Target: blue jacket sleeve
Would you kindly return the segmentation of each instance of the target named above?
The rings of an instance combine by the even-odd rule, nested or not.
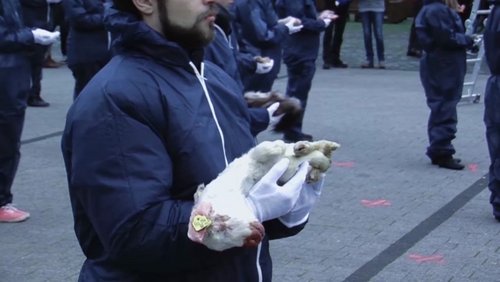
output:
[[[297,234],[304,229],[304,228],[308,221],[304,223],[294,227],[290,228],[287,227],[283,224],[277,219],[275,219],[270,221],[264,222],[264,226],[266,231],[266,235],[269,236],[269,240],[279,239],[293,236]]]
[[[438,9],[429,9],[420,22],[416,22],[416,30],[419,41],[421,43],[425,50],[431,50],[437,48],[447,50],[452,50],[472,47],[473,41],[471,37],[457,30],[455,20],[449,9],[445,7]]]
[[[151,127],[133,106],[119,100],[107,91],[106,97],[108,110],[106,114],[82,121],[74,120],[65,131],[71,137],[63,136],[63,149],[65,157],[72,197],[86,214],[103,247],[109,251],[112,260],[120,265],[129,265],[132,270],[148,272],[182,272],[206,267],[231,252],[215,252],[191,241],[187,238],[188,222],[193,204],[191,200],[173,199],[170,191],[173,185],[173,172],[172,161],[158,132],[154,132]],[[117,87],[139,91],[150,91],[147,89],[139,90],[136,85],[124,83]],[[88,230],[77,230],[77,235],[88,236]]]
[[[11,29],[7,28],[7,24],[4,18],[0,16],[0,52],[18,52],[19,50],[28,49],[34,45],[34,38],[30,28],[23,28],[16,30]]]
[[[251,132],[253,136],[257,136],[257,134],[267,129],[267,128],[269,124],[269,115],[266,108],[249,108],[249,112],[251,120]]]
[[[256,5],[251,6],[247,3],[238,6],[237,13],[237,18],[244,34],[241,35],[247,38],[255,44],[259,44],[262,47],[280,44],[288,34],[288,29],[285,25],[277,23],[277,16],[273,24],[266,21],[267,16],[266,13],[275,13],[270,0],[268,7],[263,7]]]
[[[82,0],[63,0],[66,16],[70,23],[73,28],[80,30],[102,30],[104,27],[104,9],[102,4],[98,4],[91,10],[87,10]]]
[[[313,1],[282,0],[278,0],[276,3],[276,9],[279,17],[283,18],[288,16],[292,16],[297,18],[301,20],[303,27],[302,32],[307,31],[318,32],[325,31],[326,27],[323,20],[317,19],[316,9],[315,9]]]

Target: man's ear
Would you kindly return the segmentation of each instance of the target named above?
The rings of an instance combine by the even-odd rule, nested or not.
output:
[[[156,1],[158,0],[133,0],[134,5],[135,5],[142,15],[149,15],[153,14],[157,4]],[[159,0],[161,1],[163,0]]]

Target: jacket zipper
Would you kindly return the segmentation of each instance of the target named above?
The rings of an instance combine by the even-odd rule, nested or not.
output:
[[[225,140],[223,132],[219,124],[209,93],[205,82],[206,78],[203,76],[204,72],[204,64],[202,61],[201,68],[201,74],[192,62],[188,62],[194,71],[198,80],[203,88],[204,94],[208,102],[211,112],[216,124],[222,143],[222,148],[226,167],[228,166],[228,162],[225,147]],[[258,282],[262,282],[262,270],[260,264],[260,257],[262,244],[261,242],[258,246],[256,257],[256,269],[258,277]]]

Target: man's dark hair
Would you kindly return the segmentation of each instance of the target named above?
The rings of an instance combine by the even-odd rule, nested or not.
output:
[[[131,0],[113,0],[114,6],[116,9],[122,11],[130,13],[140,17],[141,15],[139,11],[133,3],[133,1]]]

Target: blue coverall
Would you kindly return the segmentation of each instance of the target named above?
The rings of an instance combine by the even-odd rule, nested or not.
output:
[[[456,152],[451,142],[455,137],[457,129],[457,105],[461,98],[466,66],[466,48],[471,47],[473,43],[472,38],[464,34],[464,28],[457,12],[447,7],[442,0],[425,0],[424,5],[417,16],[415,23],[415,28],[418,39],[425,52],[420,62],[420,78],[425,91],[427,105],[431,110],[428,122],[428,131],[429,145],[427,149],[427,155],[433,160],[450,157]]]
[[[0,207],[12,202],[12,197],[11,188],[17,169],[20,157],[20,140],[24,122],[28,92],[30,88],[30,64],[26,53],[34,46],[34,39],[30,29],[24,27],[20,5],[18,0],[1,0],[0,3]]]
[[[493,213],[496,219],[500,221],[500,0],[491,1],[494,6],[488,18],[484,34],[484,42],[486,58],[491,74],[488,80],[486,87],[484,105],[485,103],[484,121],[486,128],[486,135],[491,163],[489,170],[489,183],[488,187],[491,192],[490,202],[493,207]]]
[[[325,22],[317,18],[317,13],[314,0],[279,0],[275,2],[278,15],[282,18],[289,16],[295,17],[301,20],[303,27],[301,31],[291,35],[285,40],[283,51],[283,60],[287,67],[288,78],[287,91],[287,96],[298,98],[301,102],[303,109],[305,110],[309,93],[316,68],[315,61],[319,53],[320,33],[326,29]],[[286,131],[284,138],[285,140],[296,141],[303,139],[302,125],[303,117],[303,113],[301,117],[298,121],[291,129]]]

